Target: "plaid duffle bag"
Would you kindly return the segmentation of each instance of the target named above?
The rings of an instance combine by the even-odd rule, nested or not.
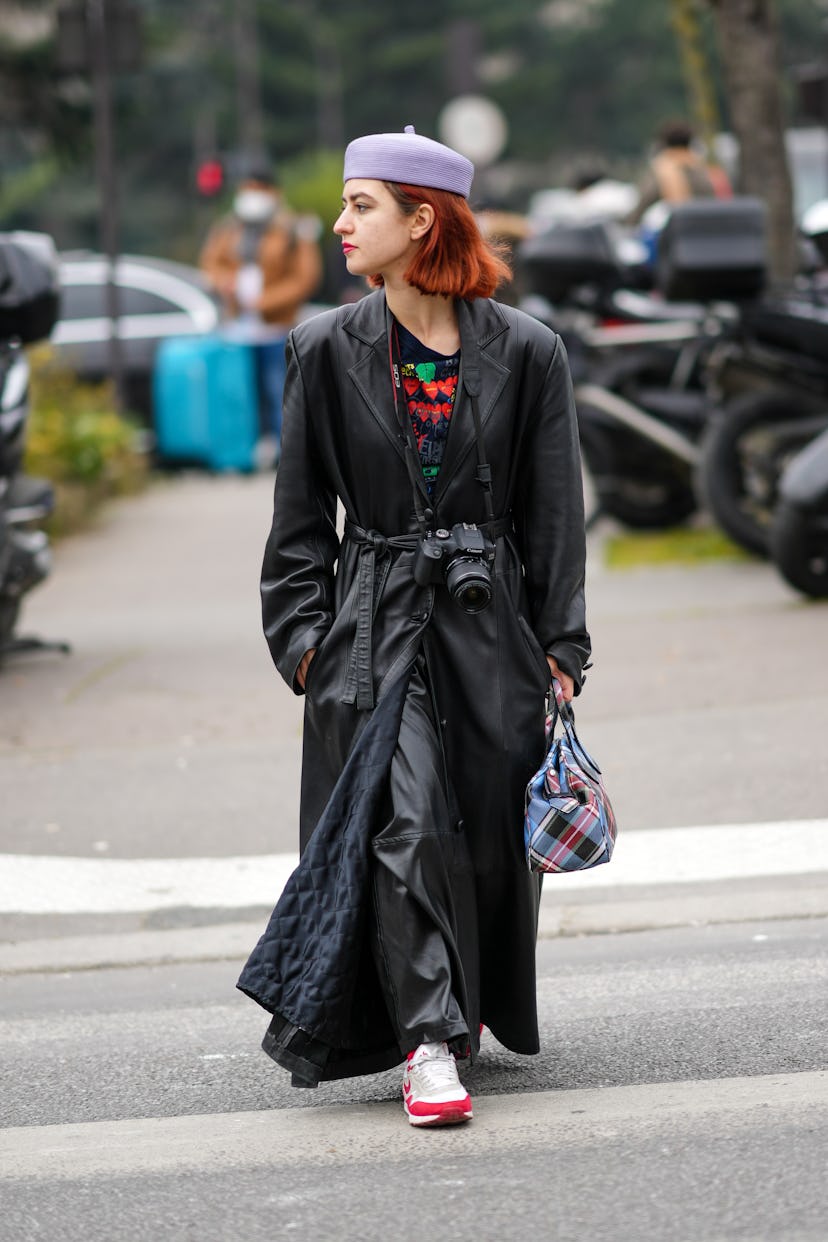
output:
[[[555,873],[582,870],[610,861],[617,834],[616,819],[604,786],[600,769],[579,741],[575,729],[574,712],[565,699],[559,682],[553,678],[546,723],[547,753],[543,765],[527,785],[525,805],[524,830],[527,861],[531,871]],[[555,738],[556,723],[560,719],[563,730],[562,736]]]

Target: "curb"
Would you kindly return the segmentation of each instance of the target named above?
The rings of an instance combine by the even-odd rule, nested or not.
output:
[[[656,886],[624,891],[607,889],[586,899],[567,898],[559,902],[548,881],[540,910],[538,935],[541,939],[630,933],[688,927],[828,917],[828,876],[818,875],[787,884],[754,882],[748,889],[737,884]],[[259,939],[266,920],[248,921],[171,929],[26,939],[0,944],[0,975],[51,973],[228,961],[241,965]]]
[[[675,885],[619,891],[604,890],[599,900],[583,901],[570,900],[558,906],[545,887],[540,912],[538,933],[540,938],[638,932],[687,927],[828,917],[828,877],[819,875],[794,883],[753,882],[748,889],[737,882],[712,885]]]
[[[242,964],[262,934],[263,922],[254,923],[223,923],[218,925],[147,931],[32,939],[0,944],[0,975],[14,975],[34,973],[57,973],[103,969],[141,967],[238,960]]]

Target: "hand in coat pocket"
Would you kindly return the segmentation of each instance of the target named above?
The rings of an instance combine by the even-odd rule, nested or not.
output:
[[[303,656],[299,664],[296,674],[296,680],[300,688],[304,690],[306,678],[309,666],[316,653],[317,648],[310,648]]]

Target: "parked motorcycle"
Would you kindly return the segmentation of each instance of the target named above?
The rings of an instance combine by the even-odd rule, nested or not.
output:
[[[799,274],[786,290],[769,293],[742,306],[737,328],[712,352],[708,366],[708,384],[714,400],[714,412],[702,441],[698,477],[700,492],[708,509],[731,538],[756,554],[768,556],[771,522],[778,501],[780,481],[789,462],[828,425],[828,201],[820,201],[805,213],[798,234]]]
[[[23,474],[22,466],[29,409],[29,366],[23,345],[48,337],[58,315],[57,259],[51,239],[41,234],[14,233],[0,235],[0,661],[19,651],[46,649],[68,651],[68,645],[15,635],[24,596],[48,575],[52,563],[48,539],[40,525],[54,508],[53,490],[49,482]]]
[[[789,463],[779,484],[779,498],[770,527],[770,551],[773,562],[788,582],[803,593],[816,598],[828,598],[828,431],[824,431]]]
[[[798,292],[764,299],[744,311],[740,333],[712,354],[708,367],[709,384],[720,400],[702,441],[698,475],[699,487],[708,508],[726,533],[746,549],[760,555],[768,556],[771,525],[785,468],[803,448],[828,427],[828,296]]]
[[[677,524],[692,515],[698,506],[695,479],[700,443],[711,409],[704,381],[706,358],[739,316],[735,305],[721,299],[751,296],[762,284],[765,257],[756,242],[760,209],[754,200],[736,200],[728,204],[707,204],[700,222],[696,203],[676,210],[662,236],[655,278],[659,287],[654,295],[645,289],[655,276],[643,263],[626,258],[620,233],[603,222],[557,226],[523,244],[518,253],[519,278],[526,293],[522,306],[560,332],[570,354],[583,457],[598,500],[591,519],[604,512],[631,527],[656,528]],[[733,235],[747,237],[749,245],[733,246]]]

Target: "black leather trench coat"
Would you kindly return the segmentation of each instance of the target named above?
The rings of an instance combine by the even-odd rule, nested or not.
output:
[[[265,634],[277,669],[297,694],[296,670],[307,649],[318,648],[306,681],[300,836],[304,851],[370,717],[425,646],[451,795],[471,857],[479,960],[467,972],[475,994],[464,999],[475,1048],[477,1015],[504,1045],[523,1054],[538,1051],[534,960],[539,884],[525,864],[522,828],[524,787],[543,756],[544,697],[549,683],[547,651],[579,682],[591,648],[584,618],[584,519],[577,428],[565,351],[558,337],[531,317],[488,299],[457,303],[462,350],[460,382],[442,466],[430,505],[440,526],[486,521],[469,390],[477,389],[486,455],[492,467],[494,508],[498,531],[493,603],[481,614],[467,615],[450,598],[444,585],[418,587],[412,575],[413,552],[392,542],[418,530],[393,393],[384,294],[381,290],[348,307],[321,314],[293,330],[288,342],[281,464],[277,475],[273,523],[265,553],[261,586]],[[272,1013],[279,1003],[260,973],[264,954],[280,951],[275,929],[239,983]],[[351,1012],[376,1012],[376,978],[360,967]],[[391,1062],[388,1056],[366,1062],[350,1028],[341,1040],[359,1073]],[[336,532],[337,498],[348,519],[342,541]],[[339,1055],[331,1077],[350,1072]],[[324,992],[324,976],[311,982]]]

